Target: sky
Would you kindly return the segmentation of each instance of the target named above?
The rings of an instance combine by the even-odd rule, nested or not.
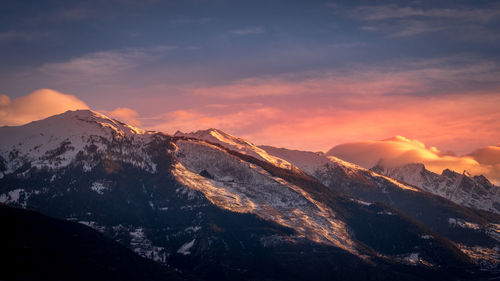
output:
[[[260,1],[188,0],[180,1],[140,0],[37,1],[3,0],[0,9],[0,125],[18,125],[69,109],[88,108],[103,112],[137,126],[171,133],[215,127],[260,144],[325,152],[334,146],[346,143],[379,140],[400,136],[435,148],[441,154],[467,155],[478,149],[498,146],[500,140],[500,1]]]

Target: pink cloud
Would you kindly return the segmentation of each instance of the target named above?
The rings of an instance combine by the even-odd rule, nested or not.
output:
[[[42,119],[53,115],[62,113],[68,110],[84,109],[88,109],[88,106],[81,100],[74,96],[61,93],[54,90],[46,89],[41,89],[31,93],[31,94],[11,100],[7,95],[0,95],[0,125],[21,125],[36,120]]]
[[[212,118],[226,120],[222,123],[217,123],[221,129],[238,127],[240,133],[267,144],[287,146],[300,149],[327,150],[335,144],[362,139],[382,139],[392,135],[406,135],[446,149],[452,149],[461,153],[497,142],[500,138],[500,114],[497,109],[500,105],[498,78],[500,74],[496,65],[482,61],[471,63],[466,58],[460,67],[450,66],[446,60],[424,61],[410,61],[393,66],[377,67],[357,66],[343,72],[307,73],[243,79],[226,85],[184,88],[184,100],[194,101],[190,108],[200,114]],[[239,112],[249,114],[251,110],[239,105],[243,103],[259,103],[274,110],[273,118],[266,117],[244,120],[246,124],[233,124],[226,118]],[[470,81],[484,85],[492,85],[489,89],[476,90],[463,81]],[[210,107],[206,104],[217,104],[217,107]],[[196,126],[194,121],[191,127]]]
[[[266,107],[269,112],[272,108],[273,115],[263,115],[253,119],[255,109],[233,108],[228,112],[220,108],[216,111],[206,110],[204,114],[224,121],[212,125],[223,129],[238,128],[238,132],[251,138],[254,142],[312,150],[327,150],[336,144],[365,139],[382,139],[392,135],[407,135],[446,150],[453,149],[463,153],[480,146],[498,142],[500,138],[500,124],[494,120],[500,120],[500,112],[496,109],[500,102],[500,96],[488,94],[452,95],[440,98],[428,98],[403,96],[372,98],[371,103],[383,103],[379,108],[360,105],[353,105],[344,100],[336,104],[314,105],[306,101],[289,104],[271,104]],[[358,103],[370,103],[370,97],[366,97]],[[240,113],[240,118],[236,119],[227,117],[238,115],[234,110]],[[197,127],[194,120],[191,127]]]
[[[270,120],[276,117],[278,111],[269,107],[260,107],[243,110],[224,112],[219,110],[221,107],[215,107],[219,112],[204,112],[193,110],[178,110],[170,112],[158,117],[159,121],[154,125],[148,128],[163,131],[169,133],[173,133],[178,130],[185,132],[195,131],[200,129],[215,128],[219,128],[231,133],[244,137],[248,136],[245,132],[257,130],[256,126],[260,126],[260,121],[265,120]]]
[[[491,150],[491,147],[477,150],[474,154],[460,156],[446,155],[434,147],[428,147],[423,143],[417,140],[411,140],[400,136],[394,138],[378,141],[362,141],[343,144],[334,147],[326,154],[335,156],[347,161],[369,168],[374,166],[381,161],[385,167],[394,167],[411,163],[423,163],[427,169],[436,173],[440,173],[445,169],[450,169],[460,173],[466,171],[473,175],[485,175],[491,180],[496,183],[500,182],[500,170],[498,166],[500,159],[492,155],[487,155],[488,161],[480,159],[478,151]]]
[[[139,118],[139,113],[136,111],[132,109],[123,107],[120,107],[110,111],[101,110],[102,113],[106,115],[121,121],[128,124],[138,127],[142,125],[141,121],[137,118]]]
[[[500,139],[500,85],[498,81],[500,66],[473,58],[452,58],[435,60],[394,62],[381,66],[356,65],[337,70],[277,75],[248,78],[220,85],[168,84],[151,85],[140,89],[142,95],[137,95],[137,89],[124,89],[121,93],[123,105],[106,113],[125,122],[173,134],[177,130],[192,131],[214,127],[235,135],[246,138],[255,143],[314,151],[326,151],[337,144],[370,139],[384,139],[389,136],[402,135],[436,147],[441,151],[453,150],[462,155],[477,148],[499,143]],[[11,102],[6,96],[0,98],[0,106],[4,112]]]
[[[477,160],[478,162],[482,164],[493,165],[500,165],[500,144],[497,146],[489,146],[482,148],[474,150],[471,154],[467,154]]]

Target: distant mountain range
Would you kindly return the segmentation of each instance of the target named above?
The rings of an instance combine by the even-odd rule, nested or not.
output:
[[[500,214],[500,187],[493,185],[488,179],[483,176],[471,176],[465,173],[458,173],[448,169],[444,170],[440,175],[427,170],[423,164],[408,164],[396,167],[386,167],[381,164],[377,164],[372,170],[379,173],[420,188],[424,190],[443,197],[461,205],[492,212]]]
[[[329,280],[336,278],[343,280],[482,280],[498,274],[500,259],[500,215],[463,206],[411,183],[406,183],[324,154],[259,146],[216,129],[171,135],[139,129],[90,110],[69,111],[20,127],[0,127],[0,202],[37,211],[45,215],[86,225],[144,257],[161,265],[168,273],[177,272],[182,278],[208,280]],[[42,242],[62,246],[56,239]],[[23,239],[28,240],[36,238],[26,234]]]

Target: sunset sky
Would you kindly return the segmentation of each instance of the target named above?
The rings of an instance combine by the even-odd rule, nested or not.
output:
[[[173,133],[177,130],[188,131],[215,127],[259,143],[298,149],[327,151],[337,144],[387,139],[399,135],[437,149],[439,155],[467,154],[479,148],[499,145],[500,139],[500,3],[495,1],[204,1],[108,0],[90,1],[4,1],[0,8],[0,125],[18,125],[69,109],[88,107],[141,127]]]

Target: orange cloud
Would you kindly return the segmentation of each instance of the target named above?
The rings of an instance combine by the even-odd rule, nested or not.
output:
[[[177,130],[188,131],[216,127],[238,136],[245,137],[256,143],[316,151],[326,151],[336,144],[368,139],[383,139],[393,135],[404,135],[438,147],[443,151],[452,150],[462,153],[469,152],[476,148],[496,143],[500,140],[500,95],[496,92],[471,92],[459,94],[448,94],[435,97],[407,95],[383,95],[385,85],[392,85],[390,81],[381,81],[376,90],[377,94],[371,95],[365,92],[358,93],[358,88],[349,95],[337,95],[333,94],[260,97],[250,100],[246,98],[242,100],[199,96],[190,103],[191,109],[181,109],[164,114],[153,120],[145,118],[145,127],[170,132]],[[314,87],[326,93],[329,84],[319,84]],[[255,88],[251,84],[249,90],[245,90],[245,95]],[[400,86],[387,86],[392,89]],[[229,95],[228,91],[223,96]]]
[[[316,72],[248,78],[222,85],[213,86],[183,87],[183,97],[178,99],[178,104],[185,104],[186,99],[190,101],[190,111],[195,111],[198,115],[211,118],[210,125],[225,130],[236,128],[240,136],[246,136],[259,143],[308,150],[327,150],[336,144],[365,139],[381,139],[394,135],[405,135],[441,148],[452,149],[460,153],[468,152],[475,148],[490,145],[500,140],[500,87],[498,83],[499,68],[494,64],[473,58],[461,57],[457,58],[400,62],[383,66],[352,66],[339,71],[332,70],[321,73]],[[264,115],[254,119],[252,111],[264,107],[273,111],[273,116]],[[193,118],[189,125],[192,129],[199,129],[208,122],[197,125]],[[229,117],[248,114],[248,118],[229,118]],[[168,120],[168,124],[175,126],[175,120]],[[239,104],[262,104],[250,107]],[[458,67],[449,61],[460,61]],[[219,105],[210,107],[206,104]]]
[[[494,181],[498,186],[500,183],[500,144],[497,146],[490,146],[478,149],[467,155],[473,158],[477,161],[483,166],[488,167],[487,171],[485,172],[485,176]]]
[[[0,95],[0,125],[21,125],[33,121],[45,118],[53,115],[62,113],[68,110],[84,109],[88,109],[88,107],[83,101],[72,95],[64,94],[54,90],[46,89],[40,89],[26,96],[21,97],[11,100],[7,95]]]
[[[257,130],[254,126],[260,126],[261,122],[265,120],[273,120],[280,113],[276,110],[269,107],[259,107],[249,109],[241,110],[234,112],[223,112],[219,111],[215,113],[206,113],[194,110],[177,110],[158,117],[159,121],[154,125],[147,127],[151,129],[162,131],[169,133],[173,133],[179,130],[183,132],[189,132],[201,129],[214,128],[218,128],[241,137],[248,137],[253,135],[247,133]]]
[[[317,95],[333,95],[344,96],[344,98],[352,102],[356,100],[355,97],[364,96],[378,96],[389,93],[410,94],[415,92],[423,88],[423,84],[414,78],[415,73],[387,73],[383,74],[376,71],[369,71],[360,73],[354,72],[349,75],[334,73],[326,73],[319,75],[314,75],[314,78],[304,79],[300,77],[291,76],[263,78],[250,78],[239,80],[233,83],[219,86],[215,86],[192,88],[185,88],[184,91],[192,95],[197,96],[214,97],[228,99],[234,99],[264,97],[302,96]],[[351,99],[347,95],[354,95],[356,96]]]
[[[132,109],[123,107],[120,107],[113,110],[114,111],[109,111],[101,110],[102,113],[106,115],[116,119],[123,122],[137,127],[142,125],[141,121],[137,119],[140,117],[138,112]]]
[[[490,146],[478,149],[469,154],[468,155],[472,157],[482,164],[493,165],[499,165],[500,163],[500,144],[497,146]]]
[[[335,156],[347,161],[369,168],[382,161],[383,165],[390,167],[394,167],[410,163],[423,163],[427,169],[436,173],[440,173],[445,169],[450,169],[460,173],[466,171],[473,175],[478,175],[483,174],[496,183],[500,182],[500,170],[495,165],[500,163],[500,158],[497,158],[493,155],[489,155],[484,159],[479,159],[483,152],[490,150],[492,148],[479,149],[474,153],[469,155],[461,156],[448,155],[441,152],[435,147],[427,147],[421,142],[417,140],[410,140],[401,136],[379,141],[365,141],[349,143],[338,145],[332,148],[327,154]],[[490,164],[485,163],[490,160]],[[496,157],[500,156],[499,153]]]
[[[500,113],[497,109],[500,104],[500,97],[493,95],[478,95],[471,94],[470,96],[460,95],[450,95],[440,98],[429,98],[398,96],[387,98],[372,98],[373,108],[366,106],[357,107],[340,100],[338,104],[312,105],[305,101],[290,101],[294,103],[270,104],[266,108],[273,111],[273,116],[263,115],[253,119],[253,110],[243,109],[236,109],[242,114],[249,113],[248,120],[244,118],[234,119],[226,118],[227,113],[220,109],[216,112],[212,112],[210,116],[225,120],[223,129],[239,127],[240,135],[248,136],[252,141],[264,144],[311,150],[327,150],[336,144],[365,139],[382,139],[392,135],[407,135],[438,147],[449,149],[453,149],[462,153],[484,145],[498,142],[500,138],[500,123],[493,120],[500,120]],[[370,97],[362,99],[366,103],[370,103]],[[383,107],[379,108],[377,103],[382,103]]]

